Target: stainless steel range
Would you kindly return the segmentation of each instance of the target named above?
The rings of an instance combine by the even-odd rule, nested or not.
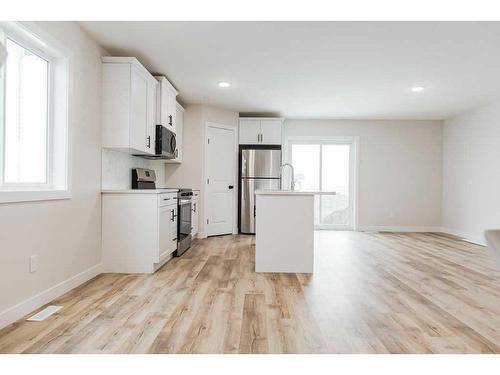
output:
[[[174,253],[174,256],[180,256],[191,246],[192,238],[191,232],[192,230],[192,201],[193,193],[192,189],[186,189],[184,188],[179,190],[177,198],[178,206],[178,229],[177,233],[178,245],[177,249]]]

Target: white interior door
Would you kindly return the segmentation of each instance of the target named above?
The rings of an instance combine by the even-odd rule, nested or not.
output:
[[[234,130],[232,129],[213,126],[207,126],[207,133],[206,172],[207,182],[206,188],[207,226],[207,236],[226,234],[232,233],[234,218],[234,202],[236,163],[236,155],[234,149]]]

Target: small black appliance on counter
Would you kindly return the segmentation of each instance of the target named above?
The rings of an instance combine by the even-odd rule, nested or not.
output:
[[[154,170],[141,168],[132,169],[132,189],[155,189],[156,187],[155,183],[156,179],[156,175]]]

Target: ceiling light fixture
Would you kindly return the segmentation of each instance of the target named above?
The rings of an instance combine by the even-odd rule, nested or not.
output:
[[[226,88],[230,86],[230,84],[231,83],[222,81],[218,83],[218,86],[222,88]]]
[[[412,87],[411,90],[411,91],[416,93],[418,92],[422,92],[424,89],[424,87],[422,86],[414,86],[416,87]]]

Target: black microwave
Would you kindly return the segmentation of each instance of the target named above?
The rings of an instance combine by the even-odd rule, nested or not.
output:
[[[173,159],[177,157],[178,151],[176,147],[176,138],[175,133],[169,130],[165,127],[161,125],[156,125],[156,132],[155,153],[157,157],[164,159]]]

